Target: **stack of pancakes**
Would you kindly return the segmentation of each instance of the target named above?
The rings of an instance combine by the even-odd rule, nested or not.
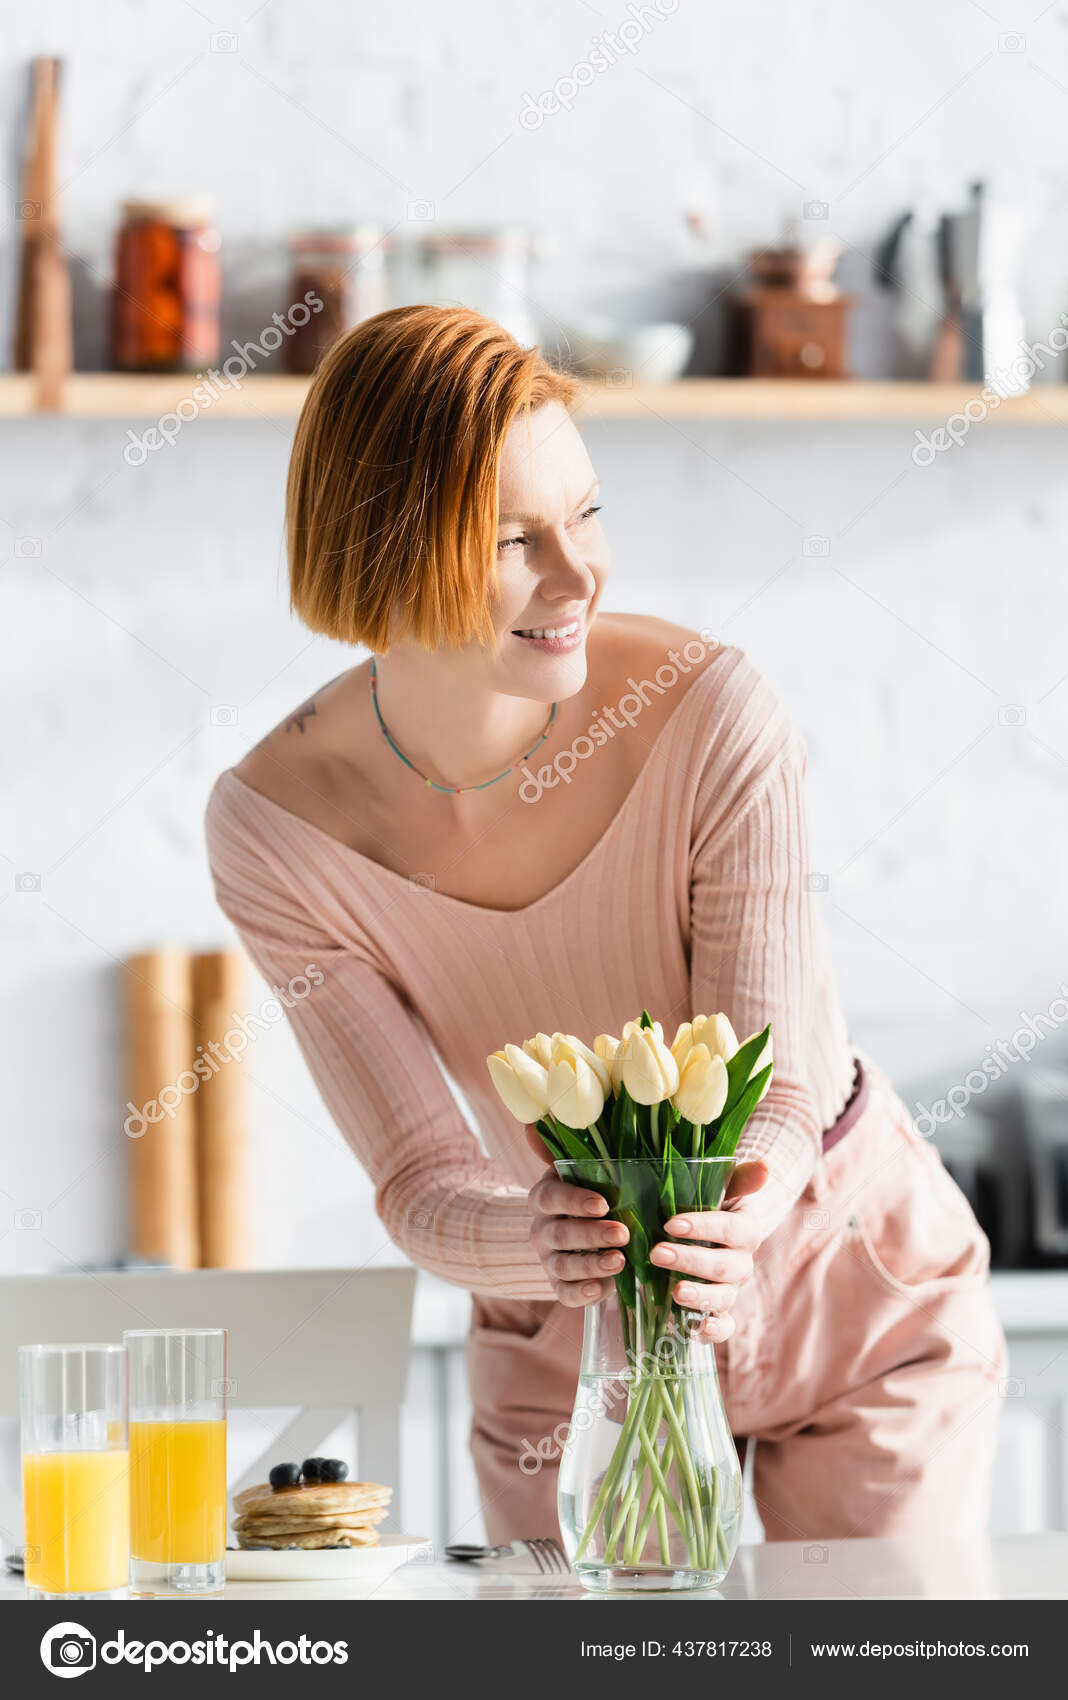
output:
[[[392,1489],[377,1483],[338,1481],[334,1482],[311,1482],[277,1488],[265,1483],[247,1489],[233,1498],[236,1511],[233,1527],[241,1549],[363,1547],[375,1546],[380,1538],[377,1525],[387,1516]]]

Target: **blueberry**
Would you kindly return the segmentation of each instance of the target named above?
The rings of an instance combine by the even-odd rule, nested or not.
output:
[[[276,1489],[295,1485],[299,1483],[301,1472],[299,1467],[294,1463],[282,1463],[272,1468],[269,1475],[269,1480],[271,1487]]]
[[[301,1467],[301,1474],[306,1482],[314,1482],[320,1480],[321,1470],[325,1460],[320,1457],[311,1457],[305,1459]]]
[[[348,1475],[349,1467],[345,1461],[338,1459],[323,1459],[320,1463],[320,1479],[329,1482],[343,1481]]]

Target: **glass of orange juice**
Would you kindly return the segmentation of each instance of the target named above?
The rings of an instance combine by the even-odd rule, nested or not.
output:
[[[129,1543],[129,1474],[126,1425],[125,1355],[122,1346],[105,1344],[24,1346],[20,1350],[21,1441],[25,1521],[24,1573],[28,1597],[47,1600],[124,1598],[128,1591]]]
[[[221,1591],[225,1580],[227,1335],[224,1329],[130,1330],[123,1335],[128,1359],[131,1526],[130,1541],[130,1587],[135,1594],[209,1594]]]

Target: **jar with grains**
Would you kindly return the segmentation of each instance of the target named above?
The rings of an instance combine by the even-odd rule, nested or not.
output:
[[[298,233],[291,239],[293,266],[289,308],[286,315],[294,327],[286,343],[288,370],[293,373],[306,374],[313,372],[323,353],[343,334],[364,320],[386,309],[388,302],[386,267],[389,241],[379,226],[363,224],[351,228]]]
[[[200,371],[218,360],[220,349],[220,239],[213,226],[211,205],[199,199],[125,202],[118,242],[112,313],[112,363],[115,370],[134,372],[169,372]]]

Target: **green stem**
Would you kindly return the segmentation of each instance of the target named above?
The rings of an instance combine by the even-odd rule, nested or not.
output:
[[[640,1391],[632,1392],[630,1405],[577,1551],[574,1562],[578,1562],[584,1554],[625,1469],[629,1468],[629,1459],[635,1429],[642,1417],[649,1390],[647,1382]]]

